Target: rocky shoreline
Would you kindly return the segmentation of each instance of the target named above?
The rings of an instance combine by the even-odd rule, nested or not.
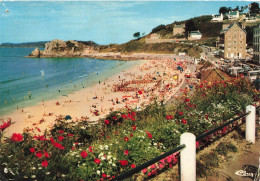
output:
[[[34,58],[68,58],[72,57],[85,58],[102,59],[113,60],[132,61],[137,60],[150,60],[159,59],[162,57],[172,55],[172,56],[175,54],[169,54],[147,53],[132,53],[110,52],[100,52],[98,47],[99,46],[93,43],[93,42],[89,44],[71,40],[69,41],[58,40],[54,40],[45,44],[45,49],[41,51],[38,47],[27,56],[25,57]]]

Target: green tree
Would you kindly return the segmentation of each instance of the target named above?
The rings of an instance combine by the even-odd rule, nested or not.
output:
[[[249,10],[250,14],[258,14],[259,12],[259,4],[255,2],[251,3],[249,7],[250,7]]]
[[[154,28],[153,28],[151,33],[155,33],[161,30],[166,29],[166,26],[164,25],[160,25],[158,26]]]
[[[139,38],[140,36],[140,32],[137,32],[133,34],[134,39],[135,38]]]
[[[229,11],[230,10],[226,7],[220,7],[219,12],[220,15],[221,13],[224,14],[228,13]]]

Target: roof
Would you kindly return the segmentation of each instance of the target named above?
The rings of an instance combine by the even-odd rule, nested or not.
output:
[[[247,33],[244,28],[243,28],[236,22],[232,24],[227,28],[223,30],[222,29],[220,33],[225,33],[230,29],[234,26],[233,25],[237,24],[245,33]]]
[[[231,11],[230,10],[229,15],[234,15],[232,16],[237,15],[237,11]]]
[[[217,15],[211,15],[214,17],[221,17],[221,15],[219,14],[215,14]]]
[[[190,35],[203,35],[198,31],[192,31],[191,30]]]

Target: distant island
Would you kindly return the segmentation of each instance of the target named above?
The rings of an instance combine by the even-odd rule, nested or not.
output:
[[[46,43],[49,41],[40,41],[38,42],[34,42],[18,43],[4,43],[0,44],[0,48],[29,48],[33,47],[31,48],[35,47],[44,48]]]

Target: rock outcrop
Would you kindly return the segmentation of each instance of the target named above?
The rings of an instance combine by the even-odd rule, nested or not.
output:
[[[37,47],[34,51],[33,50],[29,56],[34,57],[40,57],[42,53],[40,49],[38,48]]]
[[[45,49],[42,51],[37,48],[27,57],[79,57],[84,56],[84,52],[91,52],[95,51],[98,46],[98,45],[91,41],[86,42],[80,41],[76,41],[72,40],[66,41],[56,39],[54,40],[45,44]]]

